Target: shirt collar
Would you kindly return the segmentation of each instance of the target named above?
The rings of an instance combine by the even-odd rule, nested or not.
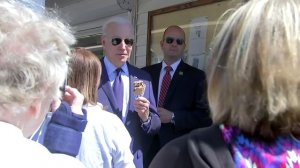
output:
[[[178,66],[181,61],[181,59],[178,60],[169,66],[173,67],[172,68],[173,72],[175,72]],[[162,63],[162,69],[164,69],[167,65],[163,60]]]
[[[109,60],[105,55],[104,60],[104,64],[106,68],[108,75],[109,76],[110,76],[116,73],[113,72],[118,68],[109,61]],[[124,63],[126,64],[122,64],[124,65],[120,67],[122,70],[124,75],[125,74],[127,76],[129,76],[129,73],[127,63]]]

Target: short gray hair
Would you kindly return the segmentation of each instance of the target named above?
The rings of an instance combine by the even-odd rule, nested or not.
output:
[[[8,110],[18,113],[25,111],[32,102],[38,99],[51,99],[58,98],[59,94],[59,86],[63,84],[67,70],[67,59],[70,48],[68,47],[76,41],[67,25],[63,23],[51,14],[47,12],[42,14],[36,12],[29,8],[29,6],[14,0],[6,0],[0,2],[0,91],[0,111]]]
[[[108,30],[109,26],[109,25],[114,23],[117,24],[122,24],[120,25],[124,24],[129,25],[131,27],[132,33],[133,35],[133,28],[131,22],[127,18],[119,16],[116,16],[112,17],[105,21],[105,23],[103,25],[103,34],[104,36],[107,35]]]
[[[288,134],[299,130],[300,116],[300,8],[300,0],[251,0],[236,10],[225,23],[223,27],[213,43],[212,56],[212,65],[209,70],[208,97],[213,119],[215,123],[225,123],[237,126],[245,132],[258,135],[265,138],[273,138],[280,134]]]

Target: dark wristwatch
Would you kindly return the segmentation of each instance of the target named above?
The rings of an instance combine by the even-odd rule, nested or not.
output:
[[[175,117],[174,113],[172,113],[171,122],[171,123],[175,125]]]

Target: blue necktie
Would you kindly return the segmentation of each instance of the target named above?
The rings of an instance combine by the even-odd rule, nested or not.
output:
[[[115,71],[117,75],[116,76],[113,86],[113,91],[117,102],[116,102],[117,104],[117,108],[116,106],[117,111],[115,112],[118,116],[118,117],[122,119],[123,100],[124,89],[123,86],[122,77],[121,79],[122,70],[121,68],[117,68]]]

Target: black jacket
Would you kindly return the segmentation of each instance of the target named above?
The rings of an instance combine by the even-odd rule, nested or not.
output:
[[[151,163],[149,168],[234,168],[234,162],[232,158],[231,154],[222,136],[221,130],[220,130],[218,125],[214,125],[207,128],[201,128],[194,131],[184,136],[175,139],[163,147],[160,151],[155,157]]]
[[[160,146],[162,146],[171,140],[190,132],[192,130],[199,128],[206,127],[210,126],[212,122],[210,117],[209,108],[207,101],[206,94],[206,76],[204,72],[189,65],[185,63],[181,60],[174,74],[167,92],[164,103],[163,108],[174,112],[175,118],[175,125],[170,123],[162,124],[159,134]],[[158,63],[144,68],[142,69],[146,71],[151,75],[154,94],[157,103],[158,101],[159,80],[160,72],[162,67],[162,63]]]

